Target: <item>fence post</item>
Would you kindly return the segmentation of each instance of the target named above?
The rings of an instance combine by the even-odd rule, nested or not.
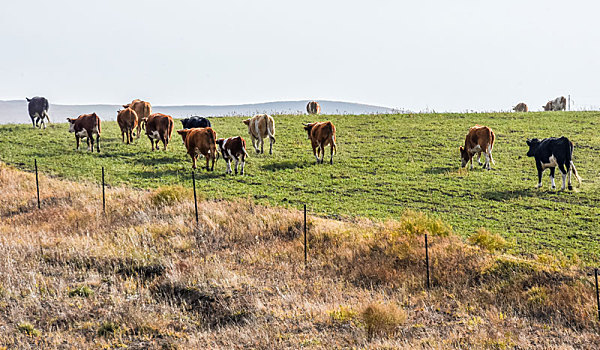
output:
[[[572,110],[571,109],[570,107],[571,103],[570,94],[568,96],[568,111]]]
[[[428,291],[430,288],[430,274],[429,263],[428,244],[428,234],[425,234],[425,239],[426,259],[426,285]]]
[[[600,299],[598,283],[598,268],[595,268],[594,270],[595,278],[596,296],[597,302],[598,316],[599,322],[600,320]]]
[[[306,204],[304,204],[304,224],[303,228],[304,232],[304,257],[305,269],[307,265],[307,217]]]
[[[39,210],[41,207],[40,198],[39,185],[38,170],[37,163],[37,159],[34,159],[35,174],[36,180],[37,198],[37,206]]]
[[[193,169],[192,171],[193,189],[194,198],[195,210],[195,215],[196,225],[198,225],[199,221],[198,214],[197,197],[196,193],[195,174]]]
[[[103,210],[104,214],[106,214],[105,196],[105,173],[103,165],[102,167],[102,192]]]

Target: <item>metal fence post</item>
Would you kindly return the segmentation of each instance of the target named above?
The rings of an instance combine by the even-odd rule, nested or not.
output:
[[[192,171],[193,189],[194,198],[195,210],[195,215],[196,223],[198,226],[199,220],[198,213],[197,198],[196,191],[195,174],[193,169]]]
[[[105,195],[105,171],[103,165],[102,167],[102,193],[103,209],[104,215],[106,212]]]
[[[39,210],[41,207],[40,199],[39,182],[38,174],[37,159],[34,159],[35,175],[36,180],[37,198],[37,206]]]
[[[594,272],[595,276],[596,297],[597,302],[598,316],[599,322],[600,320],[600,297],[598,283],[598,268],[595,268]]]
[[[426,286],[428,291],[430,288],[430,274],[429,263],[428,244],[428,236],[429,235],[425,234],[425,240],[426,260]]]
[[[304,204],[304,224],[303,228],[304,232],[304,258],[305,268],[307,265],[307,217],[306,204]]]

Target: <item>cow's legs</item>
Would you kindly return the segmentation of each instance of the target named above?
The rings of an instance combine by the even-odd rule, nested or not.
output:
[[[477,160],[479,165],[482,165],[481,158],[481,154],[482,152],[480,151],[478,152],[477,153]]]
[[[317,152],[318,149],[316,144],[314,143],[312,144],[313,152],[313,153],[316,159],[316,164],[319,164],[319,158]]]
[[[99,143],[100,135],[101,134],[97,134],[96,137],[96,147],[98,154],[100,151]]]
[[[229,157],[227,160],[226,158],[226,174],[230,174],[231,172],[231,165]]]
[[[89,131],[88,133],[88,137],[86,139],[88,148],[88,152],[89,151],[93,152],[93,135],[90,135]]]
[[[137,126],[137,133],[136,138],[138,138],[138,140],[140,136],[141,124],[141,120],[140,120]]]
[[[216,159],[216,154],[212,153],[211,154],[212,163],[211,167],[211,171],[214,171],[214,166]]]
[[[242,156],[241,165],[241,175],[244,175],[245,163],[245,158],[246,157]]]
[[[334,147],[334,143],[331,143],[330,146],[331,147],[330,162],[331,166],[333,163],[333,159]]]
[[[239,158],[236,157],[235,160],[235,173],[237,176],[238,172]]]
[[[260,149],[260,153],[263,154],[264,154],[264,140],[260,135],[259,137]]]
[[[80,143],[80,139],[76,134],[76,150],[79,150]]]
[[[490,154],[486,152],[485,154],[484,152],[485,157],[485,161],[484,168],[487,168],[485,169],[489,170],[491,169],[490,162]]]
[[[571,180],[571,176],[573,169],[571,168],[575,166],[571,164],[573,164],[572,161],[568,164],[567,165],[568,182],[568,186],[569,190],[571,190],[573,189]]]
[[[553,189],[555,189],[556,188],[555,183],[555,179],[554,181],[555,175],[555,167],[551,167],[550,170],[551,187]]]
[[[193,165],[192,166],[193,169],[196,169],[196,155],[192,153],[192,154],[189,155],[191,156]]]
[[[543,187],[542,186],[542,177],[543,169],[540,162],[536,160],[536,165],[538,172],[538,183],[536,187],[539,188]]]
[[[252,137],[253,146],[254,148],[256,153],[258,154],[260,153],[259,144],[259,139],[254,137],[253,135]]]
[[[564,163],[563,165],[562,163],[558,166],[562,176],[562,190],[565,190],[566,185],[566,181],[567,173],[568,172],[565,168]],[[569,180],[569,184],[570,190],[572,187],[570,181]]]
[[[269,154],[273,155],[272,154],[272,150],[273,144],[274,142],[272,138],[269,138],[270,142]]]
[[[33,128],[37,127],[36,126],[36,118],[34,117],[30,117],[32,122]]]

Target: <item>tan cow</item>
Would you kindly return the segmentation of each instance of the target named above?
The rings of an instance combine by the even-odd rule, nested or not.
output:
[[[336,139],[336,129],[333,123],[329,121],[325,122],[317,122],[306,124],[303,123],[305,129],[311,142],[313,150],[313,154],[315,155],[317,164],[323,163],[324,153],[324,149],[327,145],[331,146],[330,164],[333,164],[333,154],[337,152]],[[319,159],[319,154],[322,157]]]
[[[127,137],[126,143],[129,144],[133,142],[133,131],[138,125],[138,118],[137,114],[133,109],[129,108],[124,108],[126,109],[118,111],[117,122],[120,128],[122,136],[122,141],[125,142],[125,137]]]
[[[307,104],[307,110],[308,114],[320,114],[321,108],[318,102],[314,101],[312,101]]]
[[[139,121],[147,119],[152,113],[152,108],[149,102],[142,101],[138,99],[135,99],[130,103],[122,106],[125,108],[132,108],[136,112]],[[140,138],[140,130],[144,125],[140,122],[137,126],[137,134],[136,138]]]
[[[522,103],[518,103],[515,107],[511,108],[516,112],[528,112],[528,106],[524,103],[520,102]]]
[[[198,156],[201,154],[206,158],[206,167],[207,171],[213,171],[215,162],[217,156],[216,145],[216,133],[210,126],[205,128],[200,128],[182,129],[177,131],[182,137],[188,153],[192,159],[193,167],[191,168],[196,169],[196,164]],[[209,161],[212,160],[212,164],[209,169]]]
[[[94,144],[94,134],[96,137],[96,142],[97,152],[100,152],[99,145],[99,141],[101,129],[100,119],[95,112],[91,114],[80,115],[77,119],[67,118],[67,120],[69,123],[69,132],[74,132],[76,139],[76,148],[78,151],[80,143],[80,139],[86,138],[87,143],[89,151],[93,152]]]
[[[268,137],[270,141],[270,147],[269,154],[272,154],[272,147],[275,142],[274,133],[274,119],[270,116],[266,114],[258,114],[251,118],[247,119],[243,121],[248,127],[248,132],[251,137],[253,146],[255,149],[256,153],[264,153],[263,147],[264,143],[264,138]]]
[[[174,123],[171,116],[159,113],[154,113],[144,120],[146,127],[146,133],[151,142],[152,151],[153,149],[159,150],[158,142],[162,141],[164,146],[164,150],[166,150],[171,137],[172,132]],[[156,145],[153,143],[156,142]]]
[[[459,148],[461,156],[461,167],[465,167],[468,162],[472,163],[470,169],[473,169],[473,157],[476,153],[478,156],[478,162],[480,166],[481,164],[480,158],[482,151],[485,155],[487,161],[483,165],[487,170],[491,169],[490,164],[490,160],[494,165],[495,163],[492,156],[492,151],[495,138],[495,134],[489,127],[477,125],[470,128],[465,140],[465,145]]]

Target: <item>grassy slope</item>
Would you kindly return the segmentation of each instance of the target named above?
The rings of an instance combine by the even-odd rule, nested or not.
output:
[[[338,152],[333,165],[315,166],[309,145],[300,123],[316,119],[306,116],[276,116],[276,143],[274,156],[250,154],[246,177],[225,176],[222,159],[214,173],[200,172],[200,182],[204,196],[211,198],[248,197],[263,202],[299,208],[305,201],[316,214],[366,216],[374,218],[397,218],[408,208],[430,212],[451,223],[457,233],[467,237],[481,226],[507,237],[517,252],[561,251],[567,254],[576,253],[587,262],[600,262],[600,246],[598,220],[600,198],[596,160],[600,151],[598,128],[600,112],[554,112],[550,113],[506,114],[355,116],[320,116],[321,120],[331,119],[337,126]],[[169,150],[151,153],[148,139],[144,136],[133,145],[122,145],[116,123],[104,123],[100,155],[74,151],[74,137],[66,132],[66,125],[54,124],[46,131],[34,130],[28,126],[0,126],[0,159],[24,169],[32,169],[33,158],[37,158],[41,171],[68,178],[99,180],[100,166],[106,166],[108,183],[147,188],[179,183],[190,186],[190,162],[178,135],[174,134]],[[549,190],[548,172],[544,173],[544,190],[535,190],[536,174],[533,159],[526,157],[526,137],[569,136],[575,144],[575,163],[585,183],[575,192],[553,192]],[[495,130],[498,139],[494,149],[496,164],[494,171],[458,171],[458,149],[468,128],[475,124],[488,125]],[[241,118],[212,119],[219,137],[241,135],[249,141]]]

